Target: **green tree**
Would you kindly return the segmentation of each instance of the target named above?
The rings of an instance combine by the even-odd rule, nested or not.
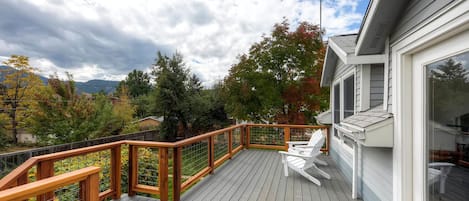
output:
[[[229,113],[236,118],[257,121],[263,120],[274,121],[281,123],[307,123],[313,121],[311,116],[328,107],[328,92],[320,89],[320,81],[324,52],[324,48],[319,27],[305,22],[301,23],[295,31],[290,32],[289,25],[286,20],[279,24],[276,24],[270,36],[264,36],[262,41],[252,45],[248,54],[240,55],[238,63],[232,66],[229,74],[225,79],[224,95]]]
[[[136,98],[136,97],[148,94],[151,90],[150,77],[148,74],[142,71],[134,69],[132,72],[130,72],[124,80],[120,82],[116,90],[116,92],[120,92],[124,86],[132,98]]]
[[[444,125],[449,124],[454,124],[454,118],[467,114],[469,110],[467,107],[467,99],[469,95],[469,81],[467,77],[469,73],[464,67],[463,64],[450,58],[437,65],[428,65],[431,71],[429,75],[429,93],[431,98],[429,104],[433,109],[434,114],[429,114],[433,121],[434,120]]]
[[[17,143],[18,128],[23,126],[23,124],[30,115],[30,109],[36,104],[32,100],[35,93],[40,90],[39,88],[43,86],[43,84],[37,75],[34,74],[34,68],[29,63],[29,57],[17,55],[12,55],[9,59],[3,62],[3,64],[11,68],[0,70],[0,72],[4,77],[2,84],[0,95],[0,104],[1,102],[3,112],[8,114],[9,121],[10,121],[8,126],[11,130],[12,139],[14,143]]]
[[[100,137],[120,134],[125,127],[133,121],[133,117],[134,109],[131,105],[125,89],[121,92],[121,97],[117,100],[111,100],[111,98],[103,94],[99,93],[92,96],[84,94],[77,94],[72,76],[70,74],[67,81],[61,81],[57,76],[49,78],[47,89],[45,92],[37,94],[36,98],[40,101],[30,121],[31,132],[37,135],[41,144],[59,144],[85,140]]]
[[[214,85],[213,89],[207,89],[201,91],[200,112],[198,116],[194,119],[193,126],[193,131],[196,133],[202,133],[221,128],[228,126],[230,123],[228,116],[225,110],[225,103],[222,97],[222,88],[223,86],[221,82]]]
[[[40,101],[36,110],[35,110],[30,122],[31,127],[30,131],[38,136],[39,141],[44,144],[57,144],[85,140],[90,138],[90,135],[97,130],[98,126],[95,120],[95,105],[92,101],[92,97],[84,95],[80,95],[76,94],[75,84],[70,74],[68,81],[62,81],[56,77],[51,77],[48,81],[48,85],[46,91],[36,95],[36,99]]]
[[[185,134],[188,130],[188,125],[186,113],[185,102],[183,101],[187,100],[187,93],[185,84],[187,80],[187,71],[183,62],[183,57],[178,53],[174,54],[171,58],[164,56],[158,51],[156,62],[154,65],[152,73],[155,77],[156,84],[155,105],[155,109],[156,113],[161,115],[165,118],[161,125],[161,129],[166,138],[173,139],[177,136],[179,122],[181,123]]]

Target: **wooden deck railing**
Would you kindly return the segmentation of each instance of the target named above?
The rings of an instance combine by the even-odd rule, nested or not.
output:
[[[329,146],[329,128],[324,126],[256,124],[242,124],[211,132],[176,142],[155,142],[127,140],[57,153],[40,156],[31,158],[2,179],[0,181],[0,193],[7,189],[11,190],[18,186],[23,186],[30,183],[33,167],[36,171],[34,180],[38,181],[53,177],[63,165],[68,165],[70,159],[74,157],[80,157],[85,155],[105,152],[97,161],[109,157],[110,161],[101,165],[108,167],[109,183],[105,182],[100,189],[98,184],[93,188],[98,189],[100,201],[110,197],[114,199],[120,198],[123,188],[127,188],[127,193],[131,196],[137,193],[143,193],[155,195],[161,200],[180,200],[181,193],[205,176],[214,172],[214,169],[233,156],[244,148],[261,148],[281,150],[287,149],[286,141],[308,140],[310,136],[306,135],[308,130],[324,129],[326,134],[326,142],[322,151],[328,152]],[[47,200],[55,198],[53,190],[42,192],[37,196],[37,200]],[[100,175],[101,180],[106,179],[106,175]],[[54,165],[56,161],[66,161],[62,163]],[[121,178],[121,174],[127,176],[127,178]],[[124,165],[128,170],[123,169]]]
[[[55,190],[62,187],[75,183],[79,182],[80,189],[79,192],[79,199],[85,201],[99,201],[99,193],[97,188],[94,188],[99,185],[99,173],[102,168],[96,167],[89,167],[78,170],[60,175],[37,181],[5,190],[0,192],[0,200],[5,201],[9,201],[26,200],[34,196],[38,196],[37,200],[44,200],[44,197],[40,197],[40,195],[44,195],[44,193]]]

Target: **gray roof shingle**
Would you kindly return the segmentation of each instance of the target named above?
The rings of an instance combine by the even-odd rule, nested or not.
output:
[[[334,36],[329,39],[331,40],[336,44],[344,51],[348,54],[354,54],[355,52],[356,42],[357,34],[352,34],[348,35],[344,35]]]
[[[362,128],[366,128],[375,124],[383,121],[389,118],[392,118],[392,114],[387,112],[388,111],[383,110],[383,105],[379,105],[375,107],[363,112],[360,112],[356,114],[346,118],[341,122],[348,124]]]

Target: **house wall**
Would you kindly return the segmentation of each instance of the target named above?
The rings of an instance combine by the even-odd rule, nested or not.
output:
[[[381,64],[373,64],[371,65],[370,74],[370,107],[378,106],[379,105],[383,103],[384,87],[384,66]]]
[[[334,74],[334,78],[333,80],[337,79],[337,78],[341,77],[350,72],[349,70],[353,68],[352,65],[346,65],[339,59],[338,59],[336,67]]]
[[[392,168],[392,149],[386,148],[378,148],[362,147],[362,166],[360,171],[362,175],[361,188],[362,197],[364,201],[373,201],[375,200],[390,201],[393,199],[392,184],[393,179],[392,176],[393,175]]]
[[[351,185],[352,181],[352,170],[353,158],[352,153],[349,152],[342,147],[341,143],[337,138],[333,137],[334,139],[331,140],[330,145],[330,155],[334,160],[336,164],[339,168],[349,184]]]
[[[430,18],[440,11],[446,6],[456,0],[411,0],[408,4],[401,18],[398,22],[390,38],[390,42],[393,43],[405,37],[405,35],[411,34],[419,29],[425,25],[424,21]]]
[[[392,184],[393,179],[392,176],[392,149],[386,148],[378,148],[362,147],[362,154],[359,160],[363,161],[358,173],[361,174],[361,178],[358,191],[363,201],[390,201],[393,199]],[[345,177],[350,186],[352,182],[352,175],[353,153],[342,144],[337,138],[333,137],[330,146],[330,154],[337,166]]]
[[[381,200],[385,201],[392,200],[392,149],[378,148],[370,148],[362,147],[362,159],[359,158],[362,162],[359,172],[362,175],[358,191],[361,198],[365,201],[370,201]],[[351,186],[352,179],[353,149],[344,144],[340,139],[332,135],[330,154],[345,177],[347,181]],[[375,104],[380,104],[383,102],[384,90],[384,66],[381,64],[372,64],[370,72],[370,103]],[[336,68],[334,78],[333,80],[336,80],[354,71],[355,71],[355,103],[356,111],[359,111],[360,102],[361,72],[360,66],[350,65],[344,65],[343,63],[339,58]]]
[[[447,6],[456,0],[411,0],[406,7],[406,9],[401,16],[402,16],[396,25],[393,32],[390,36],[389,44],[395,43],[411,34],[419,29],[426,24],[425,20],[431,18],[446,6]],[[388,92],[387,96],[388,106],[388,111],[392,113],[393,96],[392,91],[392,64],[391,57],[389,57],[388,70]],[[391,51],[388,52],[391,53]]]

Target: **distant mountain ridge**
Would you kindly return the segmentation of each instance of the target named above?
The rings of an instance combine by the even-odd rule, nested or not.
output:
[[[105,92],[107,94],[115,92],[117,86],[119,82],[120,81],[99,80],[95,79],[97,80],[90,80],[86,82],[81,82],[75,81],[75,84],[78,92],[90,93],[97,93],[101,91]],[[48,78],[38,75],[42,81],[46,84],[47,84]],[[0,69],[6,69],[11,67],[5,66],[0,66]],[[3,81],[4,77],[4,76],[0,74],[0,81]]]

